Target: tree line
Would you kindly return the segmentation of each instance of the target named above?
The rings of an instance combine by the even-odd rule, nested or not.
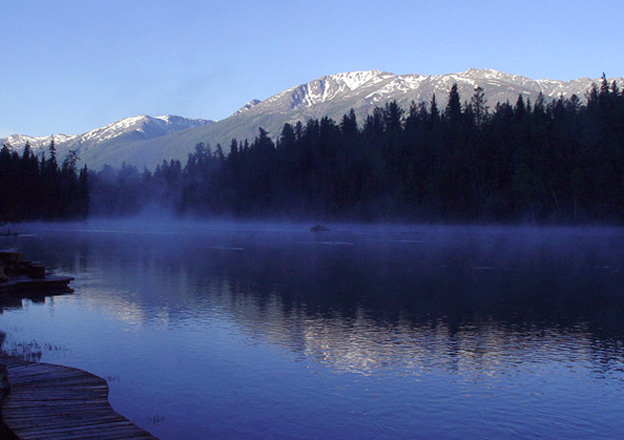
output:
[[[462,104],[456,85],[451,88],[446,106],[439,109],[435,94],[429,103],[412,103],[407,110],[392,102],[377,108],[359,125],[353,109],[338,122],[327,117],[285,125],[274,142],[262,128],[253,142],[232,140],[229,153],[225,155],[220,144],[213,150],[208,144],[198,143],[184,166],[179,160],[164,161],[152,172],[124,165],[119,169],[107,167],[91,176],[94,213],[108,215],[125,215],[137,213],[147,205],[168,206],[181,215],[290,218],[360,221],[589,223],[596,222],[621,223],[624,219],[624,95],[615,82],[609,84],[603,74],[602,81],[587,92],[586,103],[576,96],[547,101],[542,94],[533,102],[520,95],[515,103],[497,103],[491,110],[480,87]]]
[[[89,192],[88,171],[86,166],[79,170],[77,169],[78,157],[75,152],[70,152],[59,165],[57,161],[55,144],[53,140],[48,147],[48,157],[44,154],[38,156],[34,154],[29,144],[26,144],[21,155],[15,151],[11,151],[5,143],[0,151],[0,223],[15,222],[31,220],[77,220],[86,218],[89,210]]]

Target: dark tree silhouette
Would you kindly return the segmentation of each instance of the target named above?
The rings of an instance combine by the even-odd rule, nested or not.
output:
[[[166,205],[181,213],[194,213],[206,216],[227,214],[237,217],[281,217],[368,221],[515,222],[561,223],[566,222],[601,222],[620,223],[624,221],[624,96],[617,84],[609,84],[605,77],[588,91],[586,105],[576,96],[548,101],[542,94],[532,103],[520,95],[514,104],[498,102],[491,112],[480,87],[463,106],[456,85],[450,88],[447,105],[441,113],[434,94],[429,103],[412,103],[406,112],[394,101],[377,108],[359,126],[353,109],[341,118],[338,124],[328,117],[285,125],[274,143],[262,127],[253,142],[233,140],[227,157],[217,148],[214,154],[208,145],[199,144],[184,166],[178,161],[163,162],[152,174],[134,171],[132,180],[127,178],[128,170],[104,170],[90,175],[93,211],[113,215],[134,212],[149,203]],[[8,174],[15,158],[11,152],[2,150],[0,163]],[[42,176],[52,182],[54,168],[49,159],[40,163]]]
[[[86,166],[79,174],[76,168],[78,160],[77,152],[70,152],[60,167],[56,160],[56,150],[53,140],[48,147],[50,158],[46,159],[42,154],[41,161],[35,156],[29,144],[25,145],[21,156],[15,151],[11,151],[6,144],[0,151],[0,223],[33,220],[73,220],[86,218],[89,210],[89,190]]]

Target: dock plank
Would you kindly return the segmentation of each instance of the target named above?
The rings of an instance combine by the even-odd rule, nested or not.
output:
[[[20,440],[63,440],[84,439],[96,440],[101,439],[120,440],[124,439],[143,440],[156,440],[156,438],[113,410],[108,401],[109,388],[105,380],[82,370],[55,365],[20,360],[0,353],[0,364],[5,364],[11,389],[2,402],[1,412],[3,422]]]

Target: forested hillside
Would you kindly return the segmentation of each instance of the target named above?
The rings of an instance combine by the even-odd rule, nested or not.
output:
[[[89,193],[88,174],[86,166],[82,170],[77,170],[78,157],[74,152],[67,155],[61,164],[57,163],[55,146],[53,141],[48,148],[49,155],[35,156],[28,144],[21,155],[11,150],[5,145],[0,151],[0,223],[25,221],[30,220],[74,220],[87,218],[89,208]]]
[[[153,173],[126,166],[116,169],[107,167],[91,176],[93,209],[97,215],[126,215],[140,212],[147,205],[158,205],[173,209],[177,213],[210,216],[294,218],[361,221],[459,222],[618,223],[624,221],[624,94],[603,75],[602,82],[588,91],[586,105],[576,96],[547,102],[542,95],[534,102],[519,96],[515,103],[498,103],[490,108],[480,87],[463,102],[455,84],[450,90],[445,108],[438,108],[435,95],[429,103],[412,104],[408,109],[402,108],[394,101],[378,108],[361,123],[352,111],[337,122],[327,117],[285,126],[275,143],[262,128],[253,142],[232,140],[227,156],[219,144],[214,148],[200,142],[185,164],[177,160],[163,161]]]
[[[363,121],[358,121],[353,111],[336,121],[327,117],[286,125],[274,142],[261,127],[254,142],[232,140],[227,156],[220,145],[198,144],[185,165],[177,160],[164,161],[152,172],[124,165],[119,169],[107,167],[96,173],[77,169],[77,154],[71,153],[57,164],[54,142],[49,146],[47,155],[35,156],[28,146],[21,155],[5,147],[0,150],[0,221],[85,219],[91,202],[92,214],[109,216],[134,215],[149,206],[158,206],[179,214],[206,217],[310,219],[357,221],[459,222],[616,223],[624,222],[624,93],[604,79],[588,91],[586,105],[576,96],[546,102],[542,95],[534,103],[519,96],[515,103],[498,103],[491,109],[479,87],[463,104],[455,85],[449,92],[447,106],[438,109],[435,94],[429,103],[414,103],[406,110],[393,101],[377,109]]]

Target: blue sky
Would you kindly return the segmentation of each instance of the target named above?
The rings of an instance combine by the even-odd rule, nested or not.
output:
[[[39,136],[55,133],[78,134],[129,116],[171,114],[216,120],[225,118],[251,99],[266,99],[273,94],[324,75],[348,71],[377,69],[398,73],[442,74],[462,71],[472,67],[485,67],[539,79],[572,79],[580,77],[624,76],[624,59],[622,55],[624,2],[607,0],[599,3],[583,1],[390,1],[275,1],[110,0],[104,1],[78,0],[3,0],[0,9],[0,136],[17,133]]]

